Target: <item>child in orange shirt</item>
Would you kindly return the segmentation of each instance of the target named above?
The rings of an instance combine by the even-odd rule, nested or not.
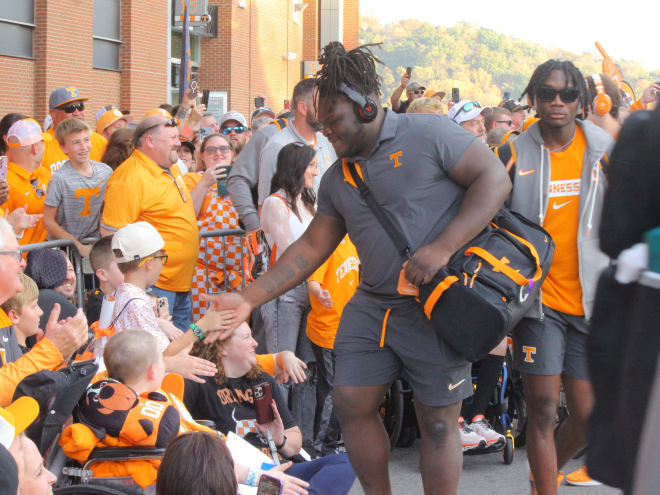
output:
[[[339,423],[332,411],[332,391],[334,387],[335,364],[334,342],[343,309],[356,291],[359,281],[359,261],[356,249],[347,235],[326,261],[308,278],[308,287],[312,309],[308,316],[306,332],[311,342],[316,359],[317,381],[313,447],[318,453],[323,454],[333,451],[339,436]]]

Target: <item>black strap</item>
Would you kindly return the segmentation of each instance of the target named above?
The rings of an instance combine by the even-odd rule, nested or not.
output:
[[[130,303],[131,302],[135,300],[142,300],[142,298],[137,297],[133,298],[130,298],[119,312],[115,317],[110,324],[111,328],[114,324],[119,318],[124,311]]]
[[[409,243],[405,237],[395,226],[387,215],[383,208],[378,204],[368,187],[356,171],[355,163],[348,160],[347,165],[352,177],[359,190],[361,196],[365,201],[380,224],[392,240],[398,252],[409,259],[413,256]]]

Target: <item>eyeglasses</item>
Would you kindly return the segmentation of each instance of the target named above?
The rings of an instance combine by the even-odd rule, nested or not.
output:
[[[13,250],[9,251],[0,251],[0,255],[5,255],[13,257],[16,261],[20,262],[22,259],[22,252],[19,250]]]
[[[84,111],[84,104],[83,102],[79,102],[77,103],[69,104],[59,107],[58,108],[58,109],[63,111],[68,114],[74,113],[76,110],[80,112]]]
[[[164,254],[164,255],[153,256],[154,259],[161,259],[162,264],[165,265],[167,264],[168,260],[168,255]]]
[[[232,133],[233,132],[237,134],[243,134],[248,129],[244,126],[240,125],[239,126],[229,127],[223,127],[220,132],[224,135],[228,135]]]
[[[546,87],[541,87],[537,93],[541,100],[545,102],[553,102],[558,94],[563,103],[572,103],[578,98],[579,94],[579,90],[575,88],[565,88],[560,90],[552,88]]]
[[[507,124],[509,126],[513,125],[513,121],[511,120],[497,120],[496,123]]]
[[[227,145],[223,145],[219,146],[207,146],[203,152],[207,152],[212,155],[216,153],[217,152],[219,152],[223,154],[229,153],[231,151],[231,147]]]
[[[481,108],[481,105],[476,101],[472,101],[470,102],[466,102],[456,113],[453,118],[453,120],[456,120],[456,117],[462,112],[469,112],[475,108]]]
[[[153,256],[149,256],[141,260],[137,267],[139,267],[143,266],[146,262],[152,259],[161,259],[162,261],[162,265],[166,265],[168,260],[168,255],[164,254],[164,255]]]
[[[46,193],[44,189],[40,187],[40,184],[38,179],[35,178],[30,180],[30,183],[35,193],[38,198],[42,198]]]
[[[171,127],[178,127],[178,122],[176,118],[166,119],[165,121],[148,127],[144,129],[140,132],[135,135],[134,139],[134,143],[138,143],[141,137],[147,132],[160,126]]]

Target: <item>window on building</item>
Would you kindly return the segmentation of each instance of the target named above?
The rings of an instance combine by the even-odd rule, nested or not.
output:
[[[4,55],[27,58],[33,58],[33,32],[35,27],[34,0],[0,0],[0,55]]]
[[[93,47],[93,67],[96,68],[112,70],[120,70],[120,50],[121,42],[120,25],[121,5],[120,0],[94,0]]]

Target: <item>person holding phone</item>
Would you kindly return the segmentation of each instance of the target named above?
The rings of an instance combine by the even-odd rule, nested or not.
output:
[[[204,418],[214,421],[218,431],[226,434],[233,432],[272,459],[275,454],[281,466],[268,472],[284,481],[284,494],[305,494],[346,495],[354,483],[355,475],[346,454],[333,454],[310,461],[290,463],[289,459],[301,453],[302,439],[301,431],[287,406],[286,398],[271,376],[266,373],[258,366],[255,351],[257,343],[252,337],[250,327],[244,322],[231,334],[212,343],[196,343],[192,351],[194,355],[212,361],[219,371],[215,377],[207,377],[203,383],[185,382],[184,402],[193,418]],[[258,424],[257,398],[253,391],[258,386],[264,387],[264,382],[269,385],[272,393],[271,407],[273,420],[265,424]],[[306,491],[297,480],[303,480],[310,485]],[[272,439],[272,445],[268,442],[268,430]]]
[[[197,216],[197,223],[200,231],[223,229],[239,229],[238,216],[226,188],[226,181],[235,157],[233,144],[229,136],[215,133],[203,138],[200,149],[197,171],[185,175],[183,179],[192,196],[194,209]],[[206,311],[206,304],[199,296],[207,291],[206,284],[207,269],[213,293],[219,286],[224,290],[232,291],[237,288],[241,281],[241,251],[242,247],[240,238],[235,236],[221,237],[211,237],[202,241],[195,269],[191,291],[193,318],[202,317]],[[206,263],[204,248],[209,252]],[[224,280],[225,270],[229,280]],[[222,244],[226,243],[226,251]]]
[[[395,89],[390,98],[392,109],[395,113],[404,114],[407,110],[409,105],[416,99],[423,97],[426,90],[426,88],[417,82],[410,82],[412,72],[412,68],[408,67],[406,71],[401,78],[401,84]],[[405,89],[407,100],[402,102],[400,99]]]

